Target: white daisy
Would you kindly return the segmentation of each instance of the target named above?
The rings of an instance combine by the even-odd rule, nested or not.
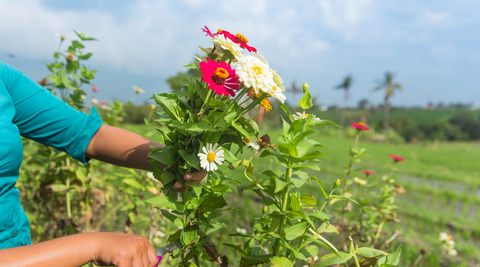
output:
[[[273,75],[268,65],[263,62],[257,57],[248,55],[241,58],[237,62],[233,64],[236,68],[236,72],[239,77],[240,81],[242,81],[247,88],[252,87],[255,94],[263,92],[269,93],[273,91],[273,87],[276,85],[273,79]]]
[[[132,87],[134,90],[136,94],[144,93],[146,92],[142,89],[136,86],[132,86]]]
[[[224,152],[222,148],[216,143],[214,145],[210,143],[208,143],[205,145],[207,146],[202,148],[202,149],[204,153],[198,153],[197,155],[200,159],[200,166],[208,172],[217,170],[218,168],[216,164],[221,165],[223,165],[222,164],[224,160]]]
[[[235,58],[237,60],[244,57],[244,55],[240,46],[228,38],[227,38],[223,35],[216,35],[210,42],[220,47],[225,50],[229,51]]]
[[[251,141],[249,138],[245,137],[242,138],[245,143],[249,146],[253,148],[255,150],[259,150],[260,146],[255,142]]]
[[[242,234],[246,235],[247,234],[247,230],[242,228],[237,227],[236,230],[236,232]]]
[[[55,33],[55,36],[57,36],[61,38],[61,41],[65,40],[66,38],[67,40],[67,37],[59,33]]]
[[[453,257],[457,256],[457,251],[455,249],[451,249],[449,250],[448,251],[448,255]]]

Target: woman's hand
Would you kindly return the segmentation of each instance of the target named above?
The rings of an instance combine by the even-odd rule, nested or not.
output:
[[[204,170],[194,172],[185,174],[184,179],[187,181],[191,181],[196,184],[199,184],[204,177],[205,177],[207,172]],[[173,187],[173,189],[179,192],[183,193],[185,190],[185,184],[181,182],[176,182]]]
[[[97,235],[94,247],[94,258],[92,259],[95,264],[101,266],[109,266],[114,265],[120,267],[154,267],[158,262],[158,258],[154,249],[146,237],[138,235],[118,233],[96,233]]]

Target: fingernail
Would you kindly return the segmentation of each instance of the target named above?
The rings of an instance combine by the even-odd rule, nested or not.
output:
[[[181,186],[180,182],[176,182],[178,183],[175,183],[173,187],[176,188],[180,188]]]
[[[191,180],[192,178],[193,177],[189,174],[186,174],[185,176],[185,180]]]

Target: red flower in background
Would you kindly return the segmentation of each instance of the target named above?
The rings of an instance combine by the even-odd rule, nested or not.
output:
[[[221,95],[235,96],[235,92],[232,90],[239,90],[239,80],[235,73],[235,70],[231,68],[232,67],[223,61],[219,63],[217,61],[213,61],[207,58],[207,62],[200,62],[200,66],[202,74],[202,79],[207,83],[209,88],[213,90],[216,94]]]
[[[361,173],[363,173],[367,175],[368,176],[373,175],[376,173],[374,172],[373,172],[368,169],[366,170],[361,171]]]
[[[366,126],[365,123],[362,122],[356,123],[355,122],[351,124],[351,126],[359,131],[369,131],[370,129],[370,127]]]
[[[402,157],[398,155],[396,155],[390,154],[390,156],[394,161],[395,163],[400,162],[402,162],[406,160]]]
[[[99,91],[98,87],[94,86],[92,88],[93,93],[94,92],[98,92]]]

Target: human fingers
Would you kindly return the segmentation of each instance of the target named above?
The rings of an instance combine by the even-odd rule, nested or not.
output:
[[[173,187],[173,189],[177,191],[178,192],[183,193],[185,191],[185,187],[184,183],[178,182],[176,182]]]
[[[198,171],[185,174],[184,179],[187,181],[191,181],[196,184],[199,184],[202,179],[204,179],[207,173],[205,170],[202,170]]]
[[[157,256],[154,248],[150,242],[147,243],[148,247],[147,256],[149,264],[145,266],[152,267],[156,267],[159,262],[159,260],[158,256]]]

